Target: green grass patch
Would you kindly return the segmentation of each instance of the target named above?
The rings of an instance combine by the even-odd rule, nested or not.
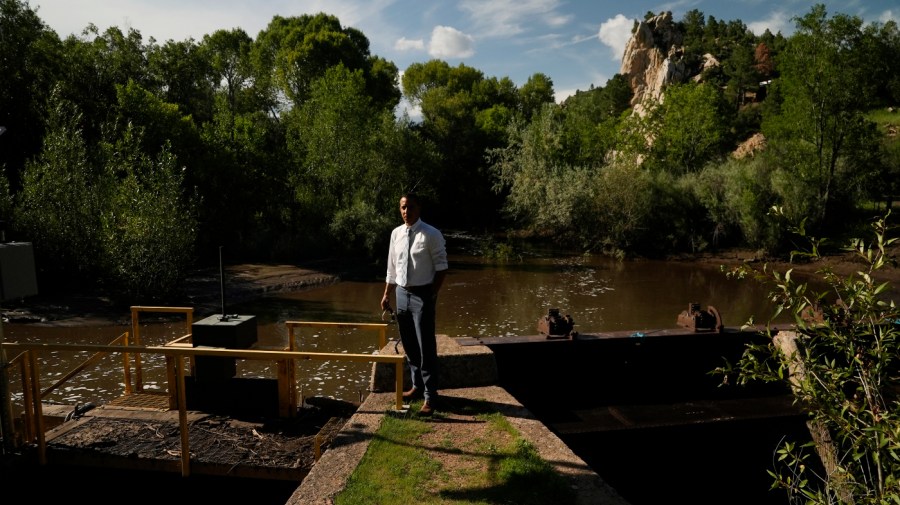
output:
[[[880,125],[883,125],[893,123],[895,124],[900,123],[900,113],[896,109],[892,112],[886,108],[879,108],[877,109],[872,109],[865,114],[868,119]]]
[[[879,131],[885,136],[884,141],[886,145],[895,145],[900,142],[900,135],[897,135],[897,129],[900,128],[900,112],[896,109],[892,112],[885,108],[880,108],[869,111],[866,115],[867,119],[875,123]]]
[[[486,408],[484,402],[470,402],[453,412],[465,418],[453,417],[439,411],[429,420],[411,413],[386,415],[360,463],[335,501],[336,505],[367,505],[375,503],[383,505],[430,504],[500,504],[541,505],[549,503],[564,505],[575,504],[575,493],[565,480],[546,461],[542,460],[536,450],[503,415]],[[476,422],[481,429],[473,430],[448,429],[451,423]]]

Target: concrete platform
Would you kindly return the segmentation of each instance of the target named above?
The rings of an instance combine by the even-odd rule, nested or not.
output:
[[[577,494],[577,503],[584,505],[627,505],[626,501],[541,422],[504,389],[495,385],[498,380],[496,362],[490,349],[484,346],[464,346],[445,335],[438,335],[439,358],[441,365],[441,401],[449,403],[471,401],[486,402],[502,414],[556,471],[568,481]],[[334,497],[341,491],[361,460],[387,412],[394,408],[395,395],[393,367],[377,365],[373,367],[371,387],[373,391],[345,425],[287,503],[291,505],[331,505]],[[379,352],[386,354],[402,353],[402,346],[391,342]],[[409,378],[405,376],[406,388],[410,387]]]

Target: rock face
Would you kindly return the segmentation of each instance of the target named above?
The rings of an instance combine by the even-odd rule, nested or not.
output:
[[[672,12],[664,12],[638,24],[626,46],[620,70],[621,74],[627,77],[633,92],[632,105],[638,115],[643,113],[642,103],[648,99],[660,100],[665,85],[675,82],[684,82],[690,78],[689,70],[683,59],[683,36],[672,21]]]
[[[738,147],[733,153],[734,158],[741,159],[754,156],[765,149],[766,143],[766,139],[762,133],[757,132],[738,146]]]

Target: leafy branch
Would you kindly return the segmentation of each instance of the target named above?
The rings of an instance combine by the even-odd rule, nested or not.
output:
[[[799,443],[786,440],[777,448],[775,469],[770,472],[774,488],[784,489],[793,501],[816,504],[850,503],[857,504],[900,503],[900,404],[899,400],[900,316],[894,300],[889,297],[890,284],[877,279],[880,270],[893,264],[888,249],[898,238],[889,238],[888,214],[872,223],[873,240],[853,239],[847,248],[860,259],[862,267],[853,274],[841,276],[828,267],[817,270],[827,288],[820,292],[812,292],[806,283],[797,282],[791,275],[792,269],[782,273],[764,266],[758,271],[742,266],[726,273],[730,276],[771,281],[773,286],[769,295],[777,314],[791,314],[793,330],[775,332],[769,325],[761,342],[749,343],[737,365],[727,364],[714,371],[743,385],[752,381],[781,382],[791,386],[797,402],[807,413],[812,442]],[[792,252],[791,260],[797,257],[819,259],[824,240],[808,236],[802,222],[787,227],[796,237],[806,240],[809,248]],[[770,214],[782,220],[785,216],[779,207],[772,207]],[[812,458],[812,449],[818,453],[818,459]]]

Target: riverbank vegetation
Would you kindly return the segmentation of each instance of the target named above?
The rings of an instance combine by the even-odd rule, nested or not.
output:
[[[853,233],[868,216],[893,204],[900,173],[899,115],[887,111],[900,103],[900,30],[895,22],[865,24],[858,18],[815,7],[797,19],[794,35],[754,34],[739,20],[721,21],[693,9],[674,24],[684,38],[678,56],[698,78],[667,86],[664,100],[635,104],[628,79],[622,75],[556,103],[552,80],[538,71],[520,86],[505,77],[487,76],[476,68],[434,60],[411,64],[402,74],[393,63],[371,53],[366,35],[328,14],[276,17],[254,37],[240,29],[221,29],[198,40],[160,42],[133,29],[87,27],[81,35],[60,39],[24,0],[0,0],[0,125],[7,127],[0,139],[0,217],[6,224],[7,239],[33,242],[41,288],[94,285],[139,304],[166,298],[179,289],[186,271],[199,263],[214,264],[223,245],[226,261],[297,261],[348,254],[379,263],[391,228],[397,223],[397,197],[411,189],[427,197],[426,220],[442,228],[489,236],[498,249],[514,257],[513,238],[549,239],[558,247],[620,256],[702,252],[725,247],[746,247],[764,254],[785,254],[785,230],[766,213],[774,204],[815,231],[838,237]],[[402,96],[421,113],[421,119],[396,112]],[[703,66],[710,54],[720,65]]]
[[[741,384],[756,381],[779,382],[792,388],[797,402],[809,415],[807,423],[814,440],[806,445],[796,440],[785,440],[776,451],[775,464],[769,471],[775,487],[785,490],[793,503],[826,504],[883,504],[900,502],[900,410],[898,354],[900,343],[900,310],[894,300],[884,296],[890,285],[880,276],[891,260],[886,250],[898,239],[887,237],[888,228],[884,217],[873,222],[869,235],[851,242],[850,249],[861,260],[858,272],[847,276],[839,275],[825,266],[819,273],[826,289],[813,292],[806,283],[796,281],[788,270],[751,269],[745,265],[728,273],[740,277],[752,275],[772,286],[771,299],[777,310],[793,316],[794,332],[770,332],[766,341],[748,346],[739,363],[722,367],[719,372]],[[803,222],[786,227],[807,245],[793,253],[814,258],[818,257],[824,240],[809,235]],[[783,209],[775,208],[773,214],[780,219],[786,218]]]

